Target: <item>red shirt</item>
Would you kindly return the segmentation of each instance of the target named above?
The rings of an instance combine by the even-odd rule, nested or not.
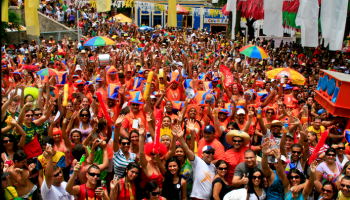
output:
[[[87,185],[85,184],[81,185],[79,185],[80,189],[79,194],[77,200],[91,200],[95,200],[95,196],[97,200],[102,200],[101,196],[99,196],[95,195],[95,189],[91,189],[85,186]],[[86,197],[86,192],[88,193],[87,195],[88,199]],[[103,187],[104,190],[107,190],[105,189],[107,188]]]
[[[225,178],[229,184],[230,185],[232,185],[232,181],[234,174],[235,169],[237,165],[244,161],[245,157],[244,156],[245,151],[250,147],[244,146],[242,146],[241,150],[238,152],[236,152],[231,149],[227,150],[225,153],[225,161],[227,162],[228,166],[228,170]]]

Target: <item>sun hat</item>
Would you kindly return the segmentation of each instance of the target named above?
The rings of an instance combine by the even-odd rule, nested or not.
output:
[[[265,125],[266,128],[271,129],[272,126],[281,126],[282,128],[283,124],[281,121],[277,120],[274,120],[270,123]]]
[[[243,145],[247,145],[250,141],[250,135],[249,137],[248,133],[238,130],[232,130],[227,133],[226,138],[227,143],[230,143],[228,144],[234,145],[233,142],[233,137],[240,137],[244,140]]]

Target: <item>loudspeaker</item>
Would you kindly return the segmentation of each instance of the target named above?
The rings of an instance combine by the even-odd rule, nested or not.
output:
[[[333,115],[339,116],[346,117],[350,118],[350,75],[342,73],[326,70],[320,70],[320,77],[317,88],[315,96],[315,100],[319,103],[329,112]]]

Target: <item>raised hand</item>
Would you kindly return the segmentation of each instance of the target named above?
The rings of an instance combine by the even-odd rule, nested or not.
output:
[[[43,153],[43,155],[45,159],[52,158],[53,154],[53,149],[51,145],[47,144],[46,147],[46,149]]]
[[[247,175],[245,173],[241,180],[241,184],[243,185],[247,185],[249,183],[249,179],[245,176]]]
[[[276,150],[278,149],[273,149],[273,153],[275,157],[277,160],[281,158],[281,154],[280,151]]]
[[[190,119],[187,124],[186,127],[191,131],[195,131],[195,120],[194,119]]]
[[[177,112],[178,116],[177,120],[181,122],[183,120],[183,116],[182,112],[178,112],[178,114]]]
[[[184,133],[180,125],[175,125],[174,128],[176,130],[174,130],[176,134],[177,138],[179,138],[183,137]]]
[[[264,155],[268,155],[271,151],[270,146],[271,146],[269,138],[267,138],[263,141],[262,148],[262,152]]]
[[[125,118],[125,117],[124,113],[123,115],[119,115],[115,123],[116,127],[117,126],[121,125]]]
[[[317,165],[318,165],[316,160],[314,160],[311,164],[309,168],[310,172],[314,174],[316,171]]]
[[[35,169],[36,165],[35,163],[30,163],[32,164],[28,165],[28,169],[29,171],[33,171]]]
[[[248,113],[248,117],[251,118],[254,116],[254,111],[249,111]]]

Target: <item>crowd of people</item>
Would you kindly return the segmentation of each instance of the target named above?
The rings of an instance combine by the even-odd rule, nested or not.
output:
[[[242,37],[232,40],[223,33],[215,33],[205,30],[171,28],[142,32],[135,25],[120,23],[116,20],[94,13],[94,17],[83,17],[79,25],[83,30],[84,36],[79,41],[66,37],[61,40],[40,37],[40,45],[34,41],[2,46],[1,107],[1,191],[6,199],[48,199],[52,200],[125,199],[160,199],[164,200],[207,199],[220,200],[244,187],[248,200],[290,200],[295,199],[350,200],[350,147],[345,139],[345,128],[349,119],[332,115],[314,99],[322,69],[349,74],[350,54],[342,52],[330,52],[321,45],[317,48],[305,48],[294,42],[275,45],[275,41],[256,38],[247,42],[265,49],[268,55],[267,59],[250,58],[239,53],[239,49],[246,43]],[[271,70],[288,67],[299,72],[305,79],[304,85],[296,84],[292,77],[284,76],[269,79],[266,74]],[[112,45],[96,46],[84,46],[85,42],[95,36],[105,36],[116,42]],[[328,134],[322,148],[316,148],[323,134]],[[231,78],[222,72],[223,66],[232,73]],[[67,18],[58,21],[68,24],[71,18],[66,14]],[[66,10],[72,8],[64,3]],[[315,153],[316,159],[310,158]]]

